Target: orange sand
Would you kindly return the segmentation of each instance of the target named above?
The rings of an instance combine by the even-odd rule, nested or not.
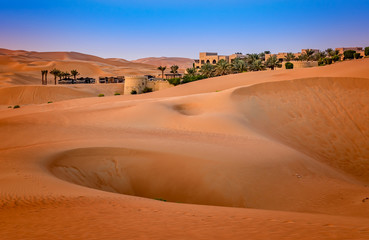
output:
[[[41,85],[41,70],[50,70],[54,68],[69,72],[73,69],[77,69],[82,77],[91,77],[97,80],[99,76],[112,76],[135,75],[142,75],[151,74],[156,76],[162,72],[156,69],[161,63],[168,66],[166,73],[170,72],[169,66],[178,64],[180,68],[191,67],[193,60],[186,58],[160,58],[160,60],[154,60],[157,58],[141,59],[133,61],[128,61],[124,59],[110,58],[106,59],[90,55],[74,52],[33,52],[18,50],[17,51],[0,48],[0,86],[8,86],[13,84],[22,85]],[[54,75],[48,74],[49,84],[54,84]],[[181,73],[185,70],[180,69]]]
[[[246,73],[208,79],[156,92],[134,96],[89,97],[96,90],[30,86],[19,100],[35,98],[34,103],[17,109],[8,109],[6,105],[0,103],[0,162],[0,239],[250,239],[369,239],[369,210],[368,206],[369,158],[369,59],[362,59],[317,68]],[[37,104],[45,101],[50,91],[60,94],[59,102],[48,104]],[[18,90],[5,87],[1,95]],[[164,199],[169,202],[158,201],[154,199]]]

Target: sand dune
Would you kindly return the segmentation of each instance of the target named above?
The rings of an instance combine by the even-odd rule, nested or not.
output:
[[[4,239],[48,239],[57,236],[63,238],[128,239],[242,239],[246,236],[255,239],[369,239],[368,189],[369,131],[368,119],[369,61],[365,59],[340,63],[325,67],[238,74],[204,80],[148,94],[99,98],[85,98],[84,94],[94,94],[95,89],[85,90],[57,87],[30,86],[28,96],[63,93],[70,96],[83,97],[47,104],[34,104],[15,109],[0,108],[0,131],[4,140],[0,142],[0,207],[0,232]],[[7,88],[1,95],[14,90],[19,98],[26,87],[20,89]]]
[[[69,71],[76,68],[80,73],[80,76],[97,78],[101,76],[141,75],[148,74],[152,74],[157,75],[159,72],[156,66],[140,63],[131,62],[123,59],[114,59],[110,58],[106,59],[90,55],[74,52],[31,52],[18,50],[16,51],[4,49],[0,49],[0,86],[4,85],[25,84],[29,85],[40,84],[41,86],[41,75],[40,70],[57,68],[63,71]],[[52,83],[53,76],[49,74],[50,83]]]

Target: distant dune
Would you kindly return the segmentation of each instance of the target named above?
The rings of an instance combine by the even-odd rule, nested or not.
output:
[[[111,58],[105,59],[91,55],[74,52],[34,52],[19,50],[14,51],[6,49],[0,49],[0,86],[18,84],[41,84],[41,75],[40,70],[50,70],[55,67],[63,71],[69,71],[73,69],[77,69],[83,77],[90,77],[97,78],[101,76],[140,75],[151,74],[156,75],[161,72],[157,70],[157,66],[141,63],[131,62],[124,59]],[[53,77],[50,73],[47,77],[50,81]]]
[[[150,57],[146,58],[143,58],[131,61],[137,63],[141,63],[148,64],[156,66],[167,66],[167,68],[168,68],[173,65],[177,65],[180,67],[178,68],[184,69],[189,68],[193,66],[194,61],[193,59],[176,57]]]

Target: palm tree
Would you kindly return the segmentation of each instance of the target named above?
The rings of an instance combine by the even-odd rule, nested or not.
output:
[[[66,76],[65,73],[66,72],[61,72],[60,74],[60,78],[64,80]]]
[[[270,70],[274,70],[274,68],[279,67],[281,67],[281,65],[276,55],[274,55],[269,58],[268,59],[265,63],[267,65],[265,66],[272,69]]]
[[[176,65],[174,65],[170,67],[171,69],[171,71],[169,72],[173,73],[175,79],[176,74],[178,73],[178,68],[180,68]]]
[[[299,55],[297,59],[297,60],[302,61],[307,61],[308,57],[307,57],[306,53],[302,53],[304,54]]]
[[[80,74],[77,70],[73,69],[75,70],[71,70],[71,74],[74,78],[73,84],[74,83],[76,82],[76,76]]]
[[[328,50],[325,50],[327,53],[329,57],[331,57],[334,62],[339,61],[341,59],[342,55],[339,51],[340,50],[334,50],[330,48],[326,49]]]
[[[287,61],[291,61],[295,59],[297,57],[292,53],[291,52],[287,53],[287,55],[285,56],[285,60]]]
[[[58,79],[61,80],[63,76],[64,73],[61,71],[56,75],[60,78]]]
[[[214,73],[214,65],[213,65],[209,63],[206,63],[202,65],[200,71],[201,73],[207,77],[212,77]]]
[[[324,51],[329,55],[327,56],[330,56],[331,57],[335,55],[334,53],[336,52],[331,48],[329,48]]]
[[[186,75],[191,76],[191,77],[196,75],[197,71],[198,70],[194,67],[190,68],[187,68],[186,71]]]
[[[315,50],[310,49],[306,49],[305,51],[306,57],[306,61],[309,61],[313,59],[313,56],[315,52],[313,51]]]
[[[41,70],[42,76],[42,85],[47,85],[47,78],[48,70]]]
[[[44,70],[41,70],[42,78],[42,85],[45,85],[44,80],[44,73],[45,75]]]
[[[47,80],[48,70],[45,70],[45,82],[47,86],[48,81]]]
[[[256,60],[250,65],[250,70],[253,71],[260,71],[265,70],[265,67],[260,59]]]
[[[317,61],[318,61],[325,58],[327,55],[325,51],[321,51],[317,52],[314,56],[314,60]]]
[[[257,60],[258,60],[260,59],[258,54],[248,54],[246,58],[246,62],[249,64],[251,64]]]
[[[164,71],[165,71],[167,67],[166,66],[162,67],[164,66],[159,66],[158,69],[159,70],[162,72],[162,79],[164,79]]]
[[[57,78],[59,75],[61,71],[55,68],[50,71],[50,72],[53,76],[54,74],[54,82],[56,86],[57,83]]]
[[[66,79],[70,79],[69,78],[71,74],[69,72],[65,72],[64,75]]]
[[[231,67],[231,66],[226,60],[222,59],[215,65],[216,76],[217,75],[226,75],[230,73]]]
[[[232,63],[232,67],[231,65],[233,71],[237,73],[239,73],[243,72],[247,70],[247,65],[245,61],[239,58],[235,58]]]

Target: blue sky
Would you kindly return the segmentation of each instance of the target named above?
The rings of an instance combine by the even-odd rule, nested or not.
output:
[[[213,51],[223,54],[231,54],[235,52],[252,53],[267,50],[274,52],[290,51],[296,52],[304,48],[313,48],[322,49],[346,46],[369,46],[369,0],[352,0],[348,1],[336,0],[275,0],[241,1],[237,0],[215,1],[206,0],[200,1],[186,0],[169,1],[159,0],[155,1],[139,0],[124,1],[116,0],[80,0],[40,1],[0,0],[0,48],[42,51],[76,51],[104,57],[117,57],[131,60],[144,57],[158,57],[162,56],[198,58],[199,51]]]

